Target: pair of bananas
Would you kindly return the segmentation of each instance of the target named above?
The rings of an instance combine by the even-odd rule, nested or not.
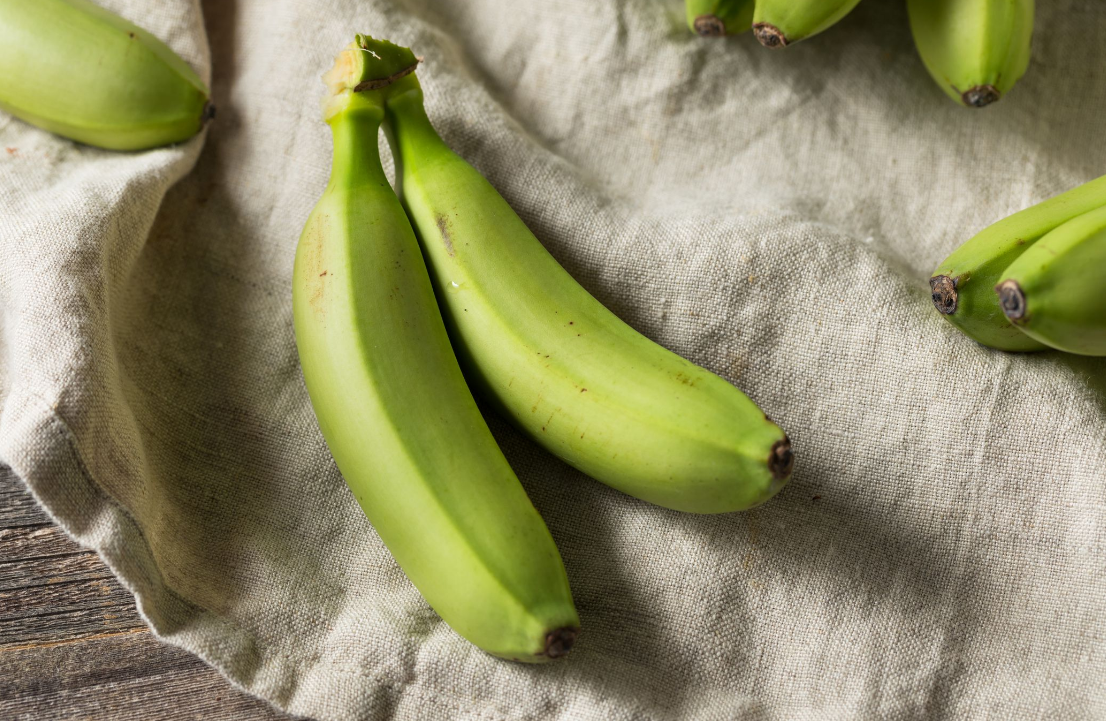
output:
[[[791,472],[792,456],[787,436],[733,385],[650,341],[619,320],[567,274],[490,184],[442,141],[428,120],[411,50],[358,34],[323,78],[329,90],[323,112],[334,136],[331,180],[307,222],[296,252],[293,285],[294,328],[304,379],[324,437],[349,487],[396,560],[430,605],[458,633],[493,655],[538,662],[566,654],[580,628],[565,570],[553,540],[487,428],[469,386],[525,434],[568,463],[612,487],[661,506],[697,513],[734,512],[764,503],[784,485]],[[382,124],[396,161],[398,198],[382,171],[377,137]]]
[[[859,0],[685,0],[685,11],[689,27],[702,37],[719,37],[728,34],[738,34],[752,29],[757,40],[767,48],[781,48],[820,33],[838,22],[858,4]]]
[[[1034,15],[1034,0],[907,0],[908,12],[916,46],[925,66],[938,85],[953,99],[968,107],[983,107],[1000,99],[1024,74],[1028,66]],[[758,41],[768,48],[782,48],[822,32],[843,18],[858,4],[859,0],[685,0],[687,23],[692,30],[704,37],[716,37],[752,30]]]
[[[0,109],[51,132],[89,145],[116,150],[139,150],[180,142],[193,137],[214,114],[205,84],[185,62],[155,36],[86,0],[0,0]]]
[[[1103,269],[1106,262],[1106,175],[997,222],[963,244],[938,267],[930,281],[933,302],[939,312],[966,334],[984,345],[1007,351],[1031,351],[1051,348],[1082,355],[1106,356],[1106,284]]]

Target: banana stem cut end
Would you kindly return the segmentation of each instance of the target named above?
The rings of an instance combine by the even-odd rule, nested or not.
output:
[[[962,101],[966,106],[976,108],[981,108],[991,104],[999,100],[1002,94],[991,84],[972,87],[961,94]]]
[[[931,277],[930,281],[932,302],[938,311],[945,315],[950,315],[956,312],[958,306],[957,281],[945,275]]]
[[[559,658],[567,655],[573,646],[579,632],[579,628],[569,627],[554,630],[547,634],[544,652],[543,654],[551,659]]]
[[[784,33],[775,26],[768,23],[757,23],[752,26],[753,32],[758,42],[765,47],[772,49],[780,49],[788,46],[788,41]]]
[[[1026,318],[1026,296],[1017,281],[1011,279],[1004,281],[996,286],[995,290],[998,294],[1001,308],[1008,319],[1015,323],[1023,323]]]
[[[415,63],[385,78],[372,79],[361,82],[353,88],[353,92],[361,92],[382,89],[415,71],[423,58],[417,56]]]
[[[725,23],[717,16],[708,14],[698,16],[694,21],[694,29],[699,36],[704,37],[721,37],[725,35],[726,31]]]
[[[781,480],[785,479],[791,475],[794,464],[794,457],[789,439],[786,435],[784,438],[773,445],[768,461],[768,467],[774,479]]]

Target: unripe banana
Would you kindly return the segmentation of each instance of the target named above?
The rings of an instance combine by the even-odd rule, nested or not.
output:
[[[451,151],[435,132],[426,115],[419,81],[412,75],[396,83],[388,97],[385,125],[394,152],[402,198],[419,238],[451,337],[469,382],[523,432],[557,456],[596,479],[636,497],[673,509],[702,513],[743,510],[765,502],[783,486],[791,472],[792,456],[788,437],[733,385],[641,336],[595,300],[550,255],[498,193],[476,170]]]
[[[753,21],[753,31],[758,41],[765,47],[779,49],[822,32],[841,20],[858,4],[859,0],[757,0]]]
[[[377,147],[383,111],[380,88],[414,67],[417,59],[403,49],[359,36],[324,77],[331,92],[324,109],[335,140],[331,180],[306,224],[296,252],[293,286],[294,327],[303,374],[321,430],[340,471],[384,543],[424,598],[454,630],[489,653],[522,661],[540,661],[566,654],[579,628],[563,563],[548,531],[495,442],[474,401],[454,356],[412,228],[382,169]]]
[[[1081,355],[1106,356],[1106,206],[1072,219],[1045,235],[1011,264],[1003,274],[1003,279],[995,288],[1003,312],[1020,331],[1053,348]]]
[[[688,27],[702,37],[719,37],[729,34],[737,34],[750,30],[754,8],[754,0],[684,0]]]
[[[90,145],[116,150],[138,150],[184,141],[195,135],[213,114],[205,84],[185,62],[155,36],[86,0],[0,0],[0,108],[27,122],[57,134]]]
[[[940,313],[963,332],[983,345],[1007,351],[1023,351],[1040,350],[1045,346],[1012,326],[1002,311],[993,290],[1008,266],[1042,236],[1073,218],[1106,205],[1106,175],[999,221],[980,232],[955,250],[936,270],[930,280],[933,303]]]
[[[953,99],[968,107],[983,107],[1000,99],[1024,75],[1030,59],[1034,12],[1034,0],[907,0],[910,22],[917,49],[928,71],[940,87]]]

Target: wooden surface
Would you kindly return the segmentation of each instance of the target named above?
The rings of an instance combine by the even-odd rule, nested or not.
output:
[[[156,640],[139,617],[132,596],[121,587],[95,553],[80,548],[46,517],[16,478],[6,468],[0,467],[0,719],[223,719],[291,719],[236,689],[194,656]]]

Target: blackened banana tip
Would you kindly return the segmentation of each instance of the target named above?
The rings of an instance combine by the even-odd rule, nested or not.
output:
[[[768,467],[774,479],[779,480],[785,479],[792,474],[794,463],[794,454],[792,450],[789,438],[785,435],[783,439],[775,443],[772,447],[768,461]]]
[[[216,115],[216,107],[208,100],[204,105],[201,115],[201,127],[205,126],[206,124],[214,119]]]
[[[765,47],[773,49],[778,49],[788,46],[787,36],[775,26],[769,23],[757,23],[753,25],[753,32],[758,42]]]
[[[694,28],[697,34],[702,37],[721,37],[725,35],[726,31],[724,22],[718,17],[714,15],[707,14],[698,16],[694,21]]]
[[[961,96],[963,101],[966,106],[976,108],[981,108],[991,104],[999,100],[1002,94],[992,85],[987,84],[973,87],[963,92]]]
[[[999,294],[1000,305],[1007,318],[1016,324],[1025,320],[1026,313],[1026,300],[1024,292],[1016,280],[1008,279],[997,285],[994,290]]]
[[[956,312],[958,305],[958,297],[955,280],[944,274],[930,278],[931,295],[932,301],[937,310],[944,315],[950,315]]]
[[[544,655],[552,659],[559,658],[567,655],[573,646],[580,630],[574,627],[565,627],[554,630],[547,634],[545,644]]]

